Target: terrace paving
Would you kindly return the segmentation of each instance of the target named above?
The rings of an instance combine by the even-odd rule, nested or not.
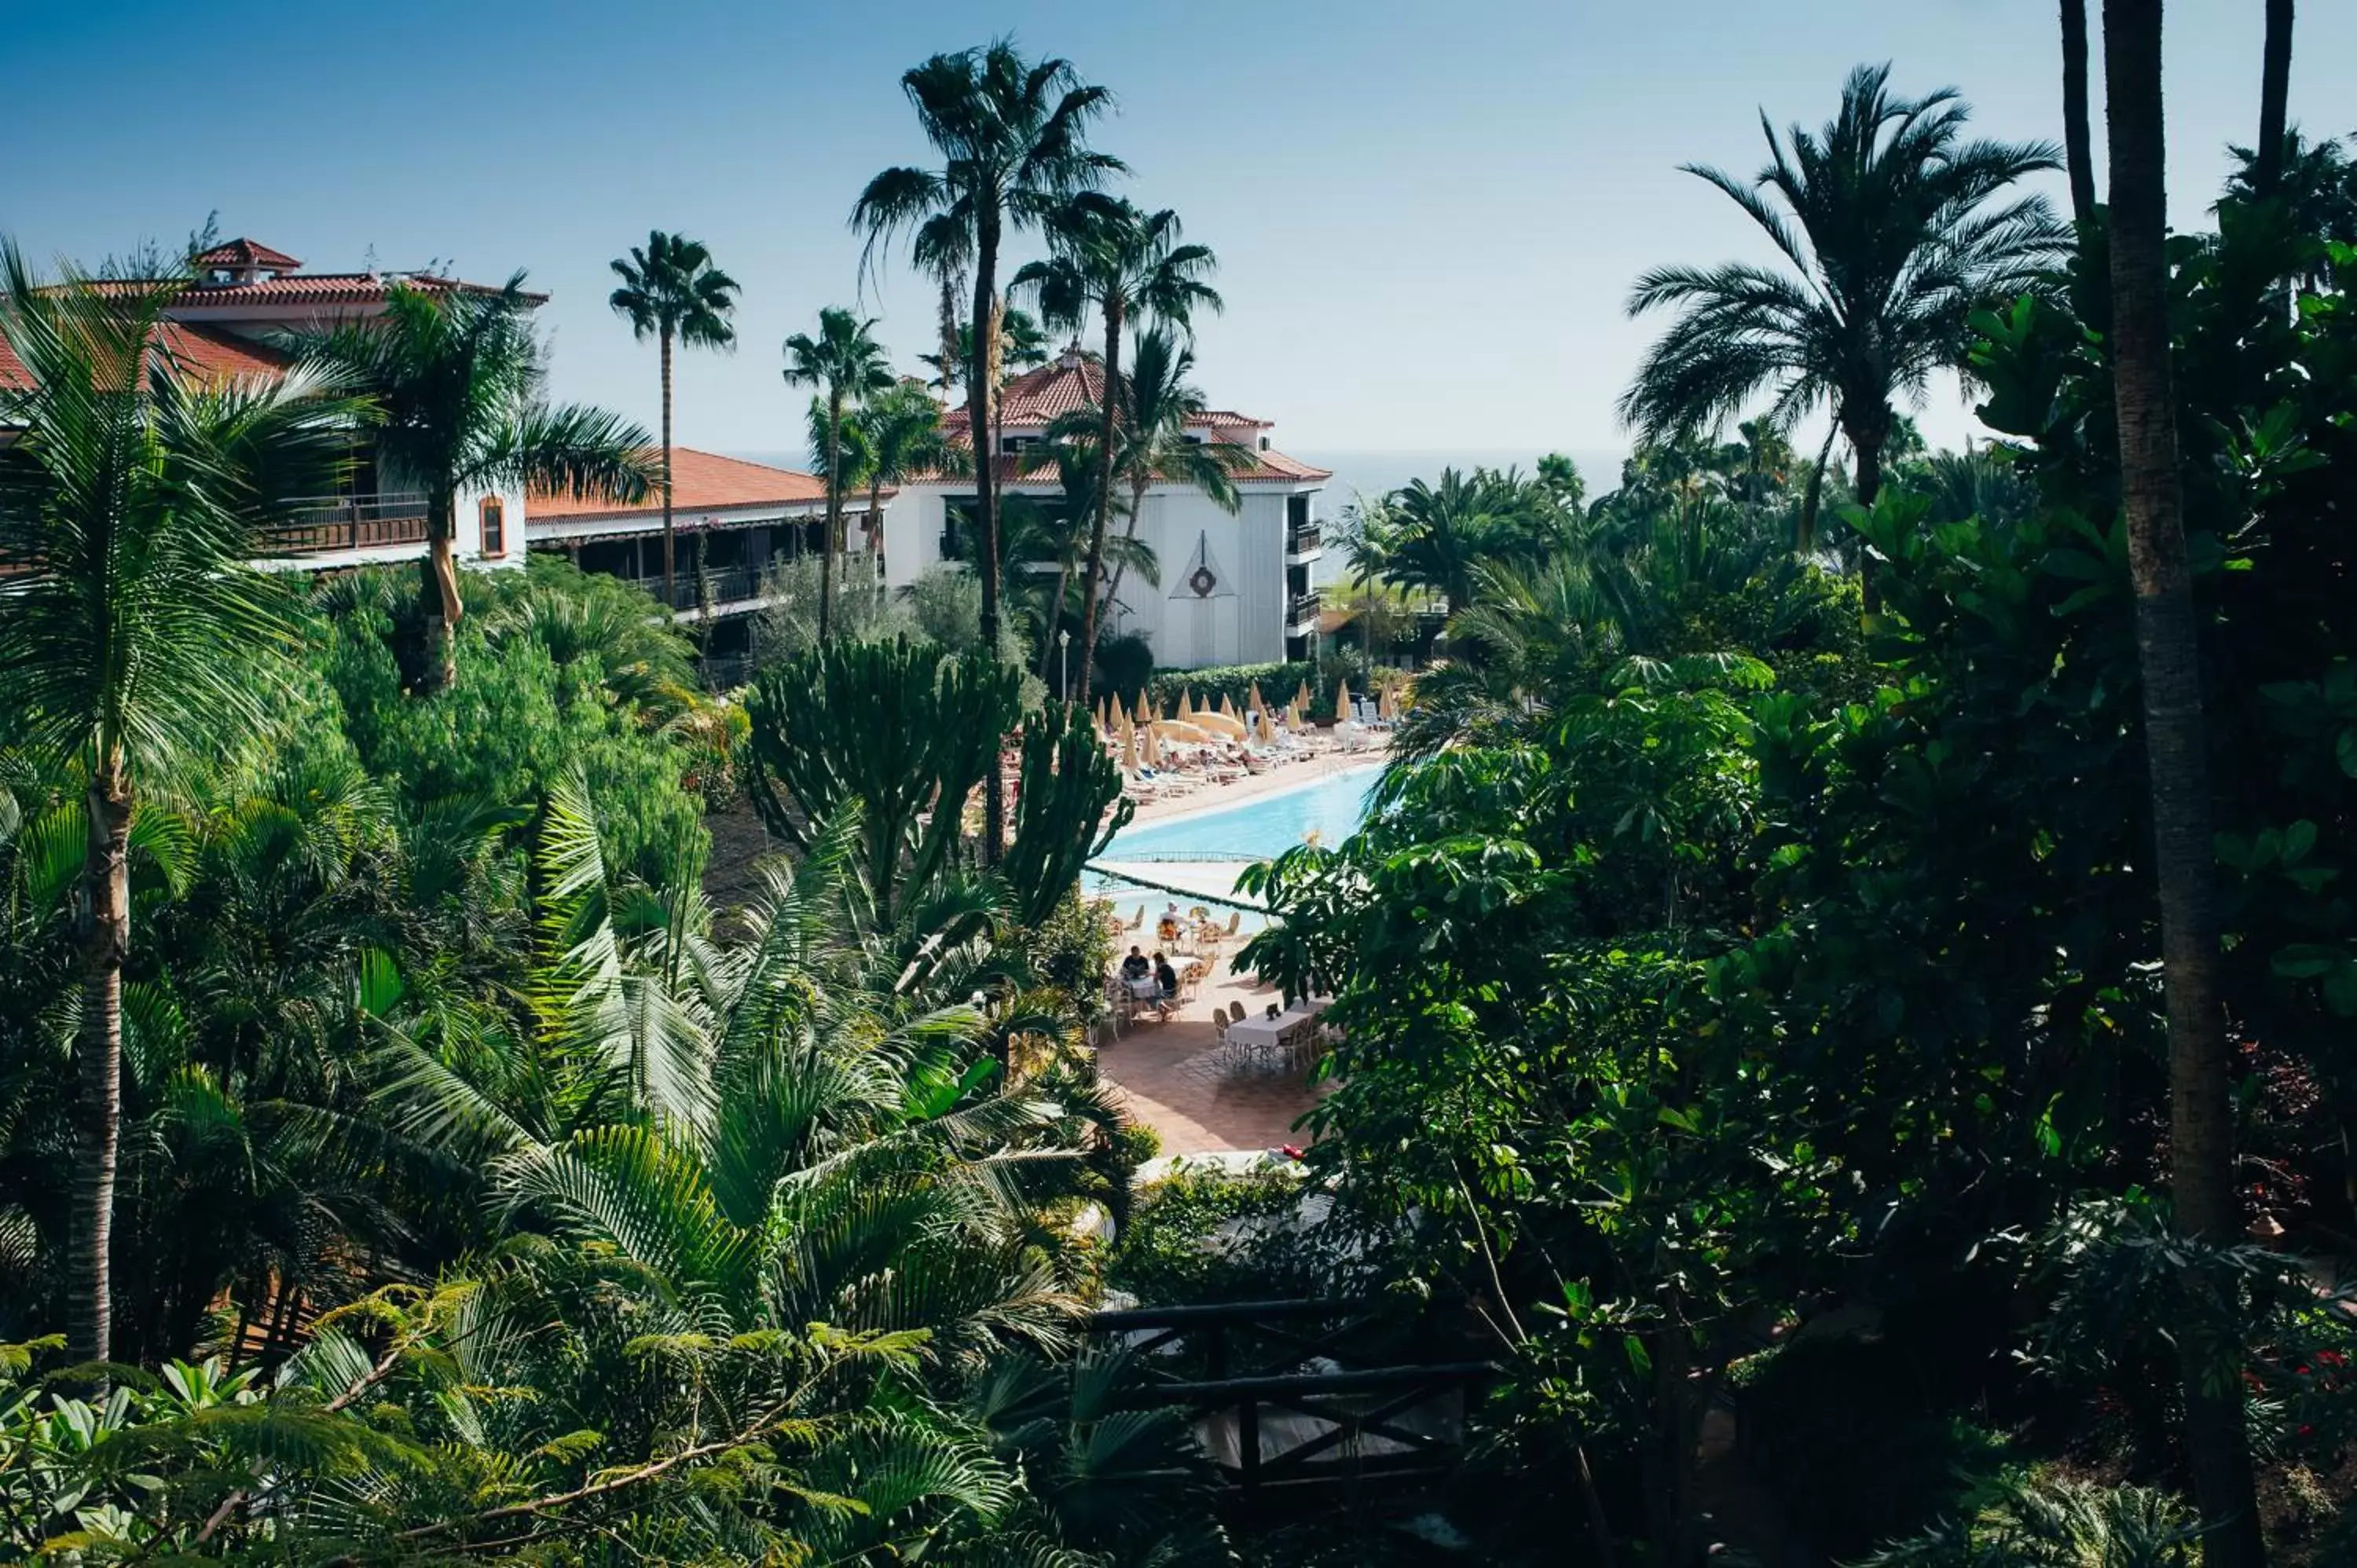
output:
[[[1211,1020],[1212,1007],[1240,1001],[1252,1015],[1281,998],[1250,975],[1231,975],[1223,960],[1215,964],[1196,1000],[1179,1006],[1167,1024],[1145,1013],[1128,1031],[1103,1043],[1099,1051],[1099,1070],[1135,1118],[1157,1130],[1165,1155],[1267,1149],[1312,1141],[1292,1124],[1330,1090],[1330,1084],[1310,1085],[1302,1070],[1283,1065],[1257,1066],[1236,1062],[1218,1045]]]

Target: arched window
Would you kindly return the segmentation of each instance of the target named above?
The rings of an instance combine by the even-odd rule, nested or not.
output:
[[[480,553],[487,557],[504,556],[503,503],[499,497],[487,497],[479,504],[480,535]]]

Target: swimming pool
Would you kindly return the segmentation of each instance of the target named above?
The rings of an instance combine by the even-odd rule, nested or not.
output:
[[[1146,875],[1155,863],[1168,863],[1172,886],[1200,883],[1200,872],[1190,871],[1189,863],[1256,861],[1273,858],[1315,836],[1322,843],[1334,845],[1352,834],[1363,818],[1367,798],[1381,774],[1381,763],[1350,768],[1302,784],[1222,806],[1210,803],[1179,815],[1126,828],[1099,857],[1104,861],[1146,865],[1139,873]],[[1158,908],[1171,897],[1091,873],[1084,885],[1091,895],[1110,897],[1125,918],[1146,903]],[[1245,915],[1246,927],[1257,927],[1258,916]]]
[[[1114,840],[1103,858],[1127,861],[1155,860],[1167,856],[1250,861],[1272,858],[1316,835],[1322,843],[1338,843],[1355,831],[1363,815],[1366,798],[1381,773],[1380,764],[1352,768],[1299,786],[1260,795],[1224,808],[1211,805],[1174,817],[1127,828]]]

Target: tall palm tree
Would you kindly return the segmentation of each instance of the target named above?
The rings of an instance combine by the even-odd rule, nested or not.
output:
[[[608,297],[611,307],[630,320],[640,341],[654,336],[660,342],[662,414],[662,484],[663,512],[663,596],[666,607],[677,607],[674,595],[675,551],[673,473],[673,344],[724,349],[734,345],[733,317],[739,285],[714,264],[701,242],[651,230],[646,246],[609,263],[622,282]]]
[[[2062,91],[2065,158],[2074,220],[2083,226],[2093,218],[2096,201],[2093,167],[2088,88],[2088,44],[2086,0],[2059,0],[2063,70]]]
[[[863,320],[845,308],[831,306],[821,309],[818,338],[798,333],[785,340],[787,384],[816,386],[825,401],[827,505],[821,565],[819,638],[823,642],[829,635],[834,561],[843,545],[842,502],[846,482],[842,456],[846,404],[888,392],[895,384],[885,351],[872,336],[873,317]]]
[[[1052,255],[1018,270],[1012,286],[1036,291],[1048,323],[1080,328],[1092,308],[1101,316],[1103,328],[1103,377],[1091,543],[1082,578],[1085,593],[1082,664],[1077,699],[1084,705],[1089,697],[1099,604],[1096,589],[1114,500],[1114,469],[1125,388],[1121,368],[1122,334],[1134,316],[1188,333],[1195,309],[1221,310],[1223,302],[1205,279],[1217,264],[1208,247],[1182,242],[1180,220],[1171,209],[1148,213],[1126,199],[1084,190],[1072,196],[1047,224]]]
[[[1468,476],[1452,467],[1444,469],[1437,486],[1418,478],[1391,496],[1386,512],[1383,579],[1395,586],[1421,588],[1439,596],[1452,618],[1473,603],[1485,563],[1534,563],[1542,542],[1526,483],[1514,476],[1478,468]]]
[[[208,382],[156,346],[178,282],[99,290],[79,276],[46,288],[11,244],[0,255],[0,337],[27,372],[30,384],[0,396],[0,421],[18,433],[0,453],[0,743],[83,783],[86,828],[80,939],[81,976],[69,1339],[77,1359],[107,1359],[112,1339],[110,1249],[121,1112],[124,966],[132,940],[129,861],[140,806],[237,726],[260,722],[263,686],[251,673],[253,660],[286,650],[292,634],[270,580],[247,566],[259,528],[289,516],[293,499],[332,491],[345,469],[357,410],[322,376],[298,370],[272,384]]]
[[[2272,195],[2285,163],[2288,81],[2292,53],[2295,11],[2294,0],[2266,0],[2263,58],[2261,113],[2253,183],[2261,196]]]
[[[864,404],[855,423],[866,446],[869,528],[868,547],[871,556],[881,556],[885,543],[881,490],[887,486],[897,487],[923,473],[952,477],[971,471],[971,451],[949,440],[941,422],[940,407],[920,382],[904,380]]]
[[[1620,412],[1650,443],[1715,427],[1766,393],[1780,425],[1824,405],[1855,455],[1858,502],[1873,504],[1900,395],[1920,399],[1929,377],[1960,360],[1971,312],[1984,302],[2029,288],[2061,252],[2066,238],[2042,195],[2008,196],[2014,181],[2059,165],[2051,145],[1963,140],[1970,111],[1950,88],[1910,101],[1889,93],[1889,67],[1860,67],[1846,80],[1838,113],[1816,134],[1793,125],[1781,140],[1762,118],[1771,160],[1749,184],[1711,166],[1684,166],[1720,189],[1764,231],[1791,268],[1787,272],[1745,263],[1656,269],[1640,277],[1628,304],[1631,316],[1670,307],[1680,314],[1645,357]]]
[[[542,371],[529,316],[533,304],[520,272],[497,291],[427,288],[393,282],[382,317],[290,337],[289,345],[303,361],[330,368],[374,404],[373,443],[382,466],[425,490],[429,547],[420,595],[428,633],[424,684],[446,685],[453,671],[452,638],[463,612],[452,552],[457,499],[465,491],[531,488],[636,503],[660,477],[644,428],[587,404],[550,405],[542,401]]]
[[[2170,367],[2169,281],[2167,259],[2160,0],[2105,0],[2104,12],[2110,188],[2111,344],[2125,521],[2134,596],[2159,897],[2171,1083],[2170,1187],[2177,1225],[2190,1235],[2222,1247],[2242,1239],[2234,1187],[2231,1061],[2216,975],[2220,945],[2198,628],[2183,532],[2183,499]],[[2265,1563],[2239,1380],[2216,1367],[2216,1349],[2200,1328],[2180,1337],[2188,1448],[2203,1523],[2202,1555],[2210,1568],[2241,1568]],[[2187,1300],[2216,1286],[2189,1280]]]
[[[1255,466],[1254,452],[1238,444],[1190,438],[1190,428],[1207,410],[1203,394],[1187,380],[1194,366],[1193,352],[1168,329],[1158,325],[1133,337],[1125,389],[1128,417],[1115,457],[1116,475],[1129,489],[1125,541],[1134,541],[1147,489],[1158,479],[1194,488],[1231,514],[1242,506],[1233,476]],[[1120,553],[1109,556],[1112,572],[1104,599],[1116,601],[1126,568]]]
[[[935,56],[904,73],[901,85],[941,162],[938,167],[895,166],[877,174],[856,200],[850,221],[873,248],[906,230],[912,234],[916,263],[930,270],[952,258],[971,266],[975,340],[966,380],[969,430],[979,451],[991,429],[995,387],[983,368],[996,361],[1000,251],[1008,231],[1035,227],[1064,198],[1125,166],[1086,145],[1089,124],[1111,102],[1107,90],[1081,82],[1068,60],[1027,61],[1008,39]],[[999,619],[999,545],[996,478],[992,462],[977,463],[976,523],[982,544],[982,636],[985,646],[996,647]],[[995,777],[986,788],[984,854],[994,863],[1005,849],[1005,801]]]

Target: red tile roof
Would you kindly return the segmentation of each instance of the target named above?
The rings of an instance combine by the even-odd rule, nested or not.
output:
[[[158,335],[161,347],[178,361],[184,371],[207,381],[278,376],[287,364],[287,357],[273,348],[206,325],[167,321]],[[0,339],[0,388],[19,390],[31,386],[29,374],[4,341]]]
[[[1043,427],[1060,416],[1082,409],[1099,406],[1103,381],[1103,362],[1098,355],[1068,353],[1010,381],[1001,394],[1001,425],[1009,430],[1027,430]],[[1189,420],[1189,428],[1271,428],[1271,423],[1228,411],[1208,411]],[[969,424],[966,407],[962,403],[944,413],[943,427],[952,434],[962,434]]]
[[[188,289],[175,304],[175,309],[249,304],[323,305],[379,304],[387,299],[392,283],[398,282],[424,293],[495,294],[499,287],[426,274],[299,274],[248,283],[200,284]],[[533,305],[545,304],[548,295],[527,291],[522,297]]]
[[[816,477],[803,472],[775,467],[674,446],[673,465],[674,512],[692,512],[824,501],[825,487]],[[652,492],[641,502],[628,506],[599,498],[576,498],[569,494],[535,491],[528,499],[527,521],[537,522],[571,519],[661,514],[661,493]]]
[[[250,267],[278,271],[297,270],[301,264],[297,259],[242,236],[199,253],[190,259],[190,264],[195,268],[228,267]]]

